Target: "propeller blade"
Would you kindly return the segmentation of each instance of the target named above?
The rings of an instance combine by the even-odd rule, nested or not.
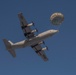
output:
[[[48,51],[48,47],[46,45],[46,47]]]
[[[35,26],[35,23],[32,21],[33,26]]]

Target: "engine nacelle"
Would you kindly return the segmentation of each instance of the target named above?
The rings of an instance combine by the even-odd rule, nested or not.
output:
[[[47,49],[49,48],[45,47],[41,49],[44,51],[45,50],[49,50]]]
[[[31,33],[38,32],[38,31],[39,30],[35,29],[31,31]]]
[[[27,27],[34,26],[34,23],[33,22],[27,25],[23,26],[22,25],[22,29],[26,28]]]
[[[33,22],[27,25],[28,26],[33,26],[35,24]]]
[[[44,43],[46,42],[43,41],[39,42],[39,44],[46,44]]]

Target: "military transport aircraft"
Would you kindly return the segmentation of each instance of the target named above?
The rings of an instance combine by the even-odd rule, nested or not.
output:
[[[58,30],[53,30],[55,29],[48,30],[44,32],[37,35],[34,34],[34,32],[38,31],[35,29],[36,30],[32,30],[30,26],[34,25],[34,23],[33,22],[29,24],[27,22],[24,17],[22,13],[19,13],[18,16],[20,21],[21,27],[24,33],[24,35],[26,38],[27,39],[16,43],[11,43],[13,42],[6,40],[8,39],[3,39],[5,45],[7,50],[10,52],[13,57],[16,57],[15,50],[17,48],[21,48],[29,46],[31,46],[31,48],[33,48],[38,55],[42,57],[41,58],[45,61],[49,60],[48,59],[46,56],[44,51],[48,49],[47,47],[43,48],[42,48],[41,44],[45,43],[44,42],[43,40],[53,35],[58,32],[60,31]]]

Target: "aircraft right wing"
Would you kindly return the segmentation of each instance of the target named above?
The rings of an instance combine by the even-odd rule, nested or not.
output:
[[[42,48],[40,44],[35,44],[31,46],[35,51],[44,61],[48,61],[48,59],[46,55],[45,54],[44,50],[46,50],[46,48]]]

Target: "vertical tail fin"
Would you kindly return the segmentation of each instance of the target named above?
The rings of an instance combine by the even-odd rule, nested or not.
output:
[[[4,45],[5,43],[6,48],[13,57],[17,57],[16,56],[14,49],[12,47],[13,43],[12,42],[7,40],[8,39],[3,39]]]

